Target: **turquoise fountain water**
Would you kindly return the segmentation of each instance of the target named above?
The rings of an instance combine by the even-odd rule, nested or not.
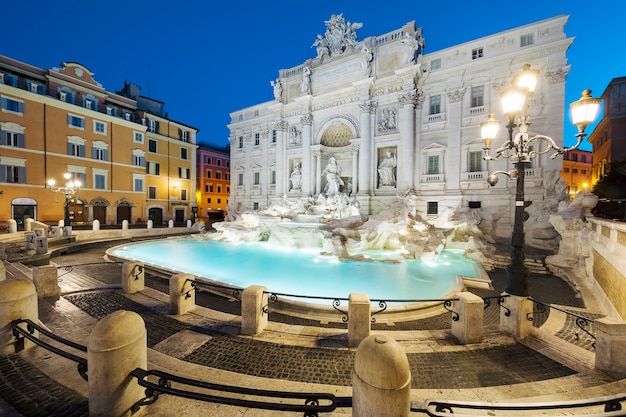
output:
[[[475,261],[465,258],[460,250],[445,250],[429,261],[417,260],[406,260],[393,251],[368,251],[363,253],[373,261],[340,261],[334,256],[320,255],[320,250],[276,248],[266,242],[244,243],[231,243],[193,238],[180,238],[128,244],[110,249],[107,253],[115,257],[130,260],[136,260],[173,271],[187,273],[243,288],[253,285],[264,285],[272,292],[311,296],[346,298],[352,292],[367,293],[372,300],[420,300],[440,298],[450,292],[458,289],[458,276],[480,277],[481,268]]]

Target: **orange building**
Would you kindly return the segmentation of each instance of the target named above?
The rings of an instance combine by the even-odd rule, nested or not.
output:
[[[172,220],[180,224],[190,217],[195,201],[195,142],[197,129],[168,119],[163,111],[164,103],[140,96],[138,87],[127,83],[121,92],[108,92],[94,78],[93,72],[79,63],[63,63],[61,67],[45,70],[0,55],[0,192],[0,225],[14,218],[20,228],[27,217],[54,225],[64,218],[66,197],[69,201],[69,217],[72,224],[89,224],[98,219],[101,225],[118,224],[125,220],[132,224],[153,219],[156,225]],[[67,193],[65,174],[80,185],[75,193]]]
[[[199,216],[209,218],[213,220],[224,218],[223,217],[227,207],[230,193],[230,146],[219,147],[207,144],[200,144],[197,153],[197,183],[198,187],[196,200],[198,205]]]
[[[592,179],[592,154],[590,151],[578,150],[574,150],[563,154],[563,163],[561,172],[561,176],[564,180],[566,185],[566,191],[572,200],[578,191],[591,189]]]
[[[593,156],[593,184],[604,175],[608,173],[609,165],[613,162],[626,161],[626,77],[613,78],[602,95],[604,112],[602,118],[588,138],[588,141],[592,144]]]

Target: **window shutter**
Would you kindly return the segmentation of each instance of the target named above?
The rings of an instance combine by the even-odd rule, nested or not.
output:
[[[81,157],[85,157],[86,153],[86,150],[84,145],[80,145],[79,148],[79,156]]]
[[[70,143],[68,143],[67,148],[67,153],[68,155],[72,155],[72,144]]]
[[[108,150],[104,150],[103,152],[104,156],[104,160],[108,161]]]
[[[158,163],[156,163],[156,169],[155,171],[156,175],[160,175],[160,164]]]
[[[0,182],[5,183],[7,182],[7,166],[5,165],[0,165]]]
[[[18,180],[19,180],[18,182],[23,184],[26,183],[26,167],[19,167],[18,172],[19,177]]]
[[[97,148],[92,148],[92,159],[97,159]]]
[[[0,145],[8,145],[8,132],[3,130],[0,130]]]
[[[25,136],[23,133],[19,133],[17,136],[18,142],[18,147],[23,148],[25,148]]]
[[[159,133],[160,129],[160,125],[159,121],[155,121],[155,133]]]

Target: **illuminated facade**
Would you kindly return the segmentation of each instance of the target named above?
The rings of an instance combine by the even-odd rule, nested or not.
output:
[[[77,63],[63,63],[61,68],[43,70],[7,57],[0,56],[0,210],[0,224],[15,218],[19,228],[27,217],[54,225],[64,216],[64,196],[53,192],[47,182],[53,177],[59,185],[66,172],[81,185],[69,204],[71,224],[89,224],[97,219],[101,225],[118,224],[125,220],[132,224],[152,219],[156,225],[172,220],[182,225],[189,216],[195,201],[195,145],[197,129],[167,118],[163,110],[164,103],[139,95],[139,87],[127,83],[119,93],[106,91],[87,67]]]
[[[274,100],[232,112],[229,126],[231,151],[231,204],[236,211],[260,210],[278,202],[284,197],[305,202],[326,195],[328,180],[326,169],[332,158],[340,168],[341,191],[357,196],[363,215],[381,211],[409,189],[418,195],[417,208],[423,215],[436,216],[463,208],[488,208],[502,212],[502,222],[512,224],[511,200],[515,191],[515,180],[502,181],[491,189],[486,180],[489,172],[512,169],[512,163],[504,158],[493,162],[484,161],[480,125],[491,112],[504,121],[499,96],[509,79],[526,64],[541,71],[537,89],[530,99],[527,112],[533,118],[529,134],[549,134],[559,146],[563,145],[564,98],[566,77],[569,70],[565,53],[573,41],[563,32],[568,16],[559,16],[474,40],[442,50],[426,53],[421,29],[411,21],[396,31],[358,41],[355,31],[363,25],[345,21],[342,15],[333,15],[326,23],[325,35],[316,35],[317,56],[291,68],[280,70],[278,78],[270,83],[274,91]],[[540,154],[526,171],[526,195],[528,200],[544,200],[544,178],[559,179],[562,161]],[[494,147],[505,141],[506,129],[501,129]],[[510,233],[506,228],[498,228],[504,237]]]
[[[219,147],[206,144],[200,144],[197,153],[197,181],[198,189],[197,194],[198,216],[214,219],[220,219],[224,216],[228,203],[230,191],[230,158],[229,147]]]
[[[563,165],[561,173],[561,177],[564,179],[566,186],[566,193],[573,199],[577,192],[591,189],[592,179],[592,154],[590,151],[578,150],[574,150],[563,154]]]
[[[592,182],[594,183],[606,173],[610,162],[626,161],[626,77],[612,79],[602,95],[604,102],[604,111],[603,116],[594,130],[590,135],[588,140],[592,145],[593,159]]]

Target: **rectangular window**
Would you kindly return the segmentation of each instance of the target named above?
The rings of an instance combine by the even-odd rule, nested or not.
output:
[[[139,192],[143,192],[144,190],[144,182],[143,178],[135,178],[134,181],[134,191]]]
[[[430,215],[434,215],[438,214],[438,202],[427,202],[427,214]]]
[[[520,46],[523,47],[529,46],[534,44],[534,35],[532,34],[525,34],[527,35],[522,35],[520,41]]]
[[[182,141],[187,142],[189,138],[189,132],[185,130],[179,129],[179,137]]]
[[[207,157],[206,159],[206,163],[209,165],[212,164],[212,160],[211,157]]]
[[[219,159],[217,159],[216,163],[217,161],[217,166],[221,166],[222,165],[221,162],[223,162]]]
[[[477,48],[472,50],[472,58],[473,60],[478,59],[483,57],[483,48]]]
[[[24,103],[21,101],[15,100],[5,97],[1,97],[0,101],[3,112],[10,112],[22,114],[24,113]]]
[[[586,163],[587,162],[587,158],[585,157],[588,155],[582,154],[581,157],[581,161],[582,163]]]
[[[26,183],[26,168],[21,166],[5,165],[0,165],[0,182],[11,183]]]
[[[230,193],[230,187],[227,187],[226,193]]]
[[[238,148],[243,148],[243,138],[241,135],[238,139]]]
[[[186,201],[187,199],[187,190],[185,189],[181,189],[180,192],[180,200]]]
[[[79,157],[82,156],[81,153],[81,145],[73,143],[69,143],[68,146],[68,155],[73,156]]]
[[[15,87],[17,87],[18,76],[11,74],[4,74],[4,75],[3,79],[5,84]]]
[[[93,110],[97,110],[97,103],[95,100],[86,98],[84,100],[84,107],[87,109]]]
[[[145,157],[143,156],[137,155],[133,155],[133,165],[136,166],[144,167],[145,165]]]
[[[431,95],[430,98],[429,114],[433,115],[441,113],[441,95]]]
[[[207,203],[211,204],[209,203],[211,203],[211,198],[207,198]]]
[[[253,184],[255,185],[259,185],[260,183],[260,173],[258,172],[254,172],[253,179],[254,177],[254,181]]]
[[[221,186],[218,186],[217,189],[217,193],[221,193],[222,191],[222,190]]]
[[[95,189],[104,190],[106,186],[106,179],[105,175],[99,174],[95,174],[94,177],[94,187]]]
[[[481,208],[481,201],[469,201],[469,208],[476,209]]]
[[[189,171],[187,168],[183,167],[179,167],[178,170],[179,178],[185,179],[189,179]]]
[[[208,192],[211,192],[211,194],[214,190],[213,185],[209,185],[208,188]]]
[[[439,58],[431,61],[431,71],[434,70],[440,69],[441,67],[441,58]]]
[[[272,170],[270,174],[270,184],[275,185],[276,183],[276,171],[274,170]]]
[[[133,135],[134,142],[139,143],[144,143],[144,133],[142,132],[134,132],[134,137]]]
[[[106,161],[108,159],[107,154],[108,153],[106,149],[98,148],[93,148],[93,159],[104,161]]]
[[[94,121],[94,131],[95,133],[106,134],[106,124],[102,122],[98,121]]]
[[[206,179],[207,178],[212,178],[212,176],[211,171],[207,171]]]
[[[158,121],[150,119],[148,119],[148,131],[154,133],[158,133],[159,128],[159,124]]]
[[[148,186],[148,199],[152,199],[153,200],[157,198],[157,187],[155,186]]]
[[[476,87],[472,87],[471,92],[471,107],[480,107],[484,105],[484,86],[478,86]]]
[[[153,175],[159,175],[160,173],[160,164],[156,162],[150,161],[148,163],[148,174]]]
[[[157,141],[152,139],[148,139],[148,152],[153,153],[157,153]]]
[[[219,179],[221,179],[221,172],[217,171],[219,172],[216,172],[215,179],[221,180]]]
[[[469,152],[469,172],[481,172],[482,170],[482,160],[483,162],[482,156],[483,152],[481,151],[471,151],[473,152]]]
[[[276,130],[272,130],[272,143],[276,143],[277,139],[277,132]]]
[[[428,156],[428,174],[439,174],[439,158],[438,154],[433,156]]]
[[[25,148],[25,137],[23,133],[19,133],[6,131],[1,131],[2,140],[0,140],[0,144],[3,145],[21,148]]]
[[[183,147],[180,150],[180,155],[181,159],[186,160],[188,159],[188,149]]]
[[[254,210],[258,210],[259,208],[259,204],[258,202],[254,202],[253,204],[253,208]]]
[[[254,139],[255,137],[255,143],[254,141],[255,146],[258,146],[260,143],[260,135],[259,133],[255,133]]]
[[[244,180],[243,173],[238,173],[238,177],[237,184],[239,186],[243,186],[244,182]]]
[[[68,122],[69,126],[76,128],[84,129],[85,123],[85,119],[81,117],[72,115],[68,115]]]

